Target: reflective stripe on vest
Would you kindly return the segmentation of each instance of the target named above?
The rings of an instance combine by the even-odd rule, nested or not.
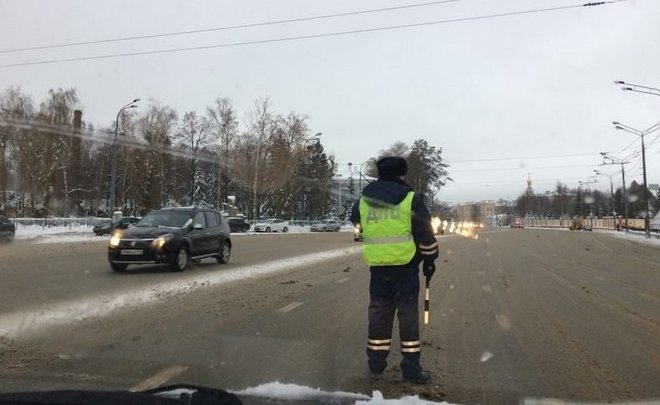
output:
[[[363,256],[366,263],[372,266],[392,266],[408,264],[413,258],[416,252],[416,248],[412,234],[412,203],[414,192],[410,191],[398,205],[388,205],[381,203],[369,205],[366,197],[362,197],[359,204],[360,222],[364,242],[363,249]]]

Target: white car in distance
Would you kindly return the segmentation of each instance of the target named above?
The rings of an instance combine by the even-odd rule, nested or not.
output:
[[[280,232],[284,233],[288,232],[288,222],[281,219],[273,218],[262,220],[255,224],[254,229],[255,232]]]

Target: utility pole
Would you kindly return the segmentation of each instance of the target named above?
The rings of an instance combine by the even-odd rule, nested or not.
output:
[[[658,124],[644,131],[638,131],[619,123],[613,123],[619,129],[623,129],[629,132],[635,133],[641,137],[642,143],[643,176],[644,180],[644,188],[645,218],[645,232],[646,238],[650,238],[650,215],[648,203],[648,195],[649,193],[647,185],[645,151],[644,136],[649,133],[657,129],[658,129]],[[622,86],[621,89],[626,92],[634,92],[652,95],[656,96],[660,96],[660,89],[652,87],[629,83],[621,80],[616,80],[614,83]]]
[[[643,171],[644,193],[645,215],[645,232],[646,238],[650,238],[650,223],[649,200],[649,195],[647,179],[646,161],[645,154],[645,148],[644,135],[643,132],[641,136],[642,146],[642,159]]]
[[[644,139],[645,135],[660,129],[660,124],[657,124],[643,131],[638,130],[626,125],[620,123],[614,120],[613,124],[617,130],[622,130],[641,137],[642,164],[643,168],[643,180],[644,184],[643,187],[644,191],[643,202],[645,206],[645,234],[646,238],[650,238],[650,218],[648,194],[649,194],[648,188],[645,151],[645,143]]]
[[[619,164],[621,165],[621,169],[623,185],[622,192],[624,207],[625,232],[628,232],[628,220],[627,197],[626,190],[625,169],[624,165],[630,163],[630,160],[621,159],[613,157],[608,154],[604,152],[601,152],[604,161],[603,161],[602,165],[610,165]],[[605,160],[609,160],[610,162],[606,164]]]
[[[595,169],[594,172],[598,175],[605,176],[609,177],[610,181],[611,193],[612,216],[615,217],[616,215],[615,205],[614,200],[613,188],[613,184],[612,175],[610,174],[605,173]],[[616,228],[616,223],[615,226]]]

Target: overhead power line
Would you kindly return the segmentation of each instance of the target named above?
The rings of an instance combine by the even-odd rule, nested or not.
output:
[[[451,164],[460,163],[472,163],[491,162],[496,161],[519,160],[529,160],[546,159],[550,159],[570,157],[580,157],[589,156],[600,155],[600,152],[590,152],[586,153],[566,154],[551,155],[531,156],[505,157],[501,158],[471,159],[472,160],[447,160],[447,163]]]
[[[536,172],[544,170],[556,169],[577,168],[583,168],[592,167],[592,164],[583,164],[579,165],[562,165],[554,166],[532,167],[518,167],[498,168],[488,167],[477,169],[451,169],[451,173],[482,172],[505,171],[523,171]]]
[[[451,187],[474,186],[482,186],[486,187],[495,186],[523,184],[526,182],[524,181],[479,181],[477,182],[459,182],[449,183],[445,186],[448,188]],[[582,176],[577,177],[548,178],[540,178],[534,179],[534,184],[546,184],[553,183],[559,181],[578,180],[585,178]]]
[[[5,64],[0,65],[0,68],[6,68],[71,62],[80,61],[105,59],[134,56],[150,55],[233,47],[252,45],[295,41],[320,38],[352,35],[371,32],[377,32],[455,23],[524,15],[573,9],[628,1],[630,0],[612,0],[607,2],[589,3],[556,7],[535,9],[477,16],[408,24],[334,32],[318,34],[305,35],[248,41],[200,46],[132,52],[98,55],[46,60]]]
[[[280,20],[227,26],[211,28],[164,33],[143,35],[94,40],[48,45],[0,50],[0,54],[7,53],[59,48],[98,44],[139,40],[186,35],[250,28],[301,22],[327,19],[365,14],[376,13],[431,6],[440,4],[457,2],[462,0],[443,0],[416,4],[412,4],[399,6],[340,13]]]

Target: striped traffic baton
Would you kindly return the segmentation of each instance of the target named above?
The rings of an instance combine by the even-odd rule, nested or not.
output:
[[[429,318],[429,314],[430,292],[430,287],[429,289],[430,281],[430,277],[426,276],[425,292],[424,313],[424,324],[428,326]]]

